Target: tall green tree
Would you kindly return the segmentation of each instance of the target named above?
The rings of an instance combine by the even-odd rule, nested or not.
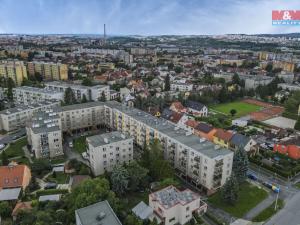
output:
[[[166,178],[170,178],[174,176],[174,172],[172,167],[168,161],[164,159],[164,154],[162,149],[162,145],[160,144],[159,140],[155,139],[143,152],[142,155],[142,165],[149,170],[149,174],[153,181],[158,181],[162,180]]]
[[[245,150],[241,148],[239,148],[235,153],[233,159],[233,165],[232,170],[234,173],[239,183],[241,183],[245,181],[247,177],[247,174],[249,163],[247,154]]]
[[[69,223],[65,224],[73,224],[70,222],[74,222],[74,211],[79,208],[82,208],[100,201],[107,200],[115,211],[119,206],[119,200],[116,196],[114,192],[110,190],[109,180],[102,178],[96,178],[94,179],[89,179],[84,181],[72,191],[69,195],[66,196],[65,201],[68,217]]]
[[[170,91],[170,77],[168,73],[165,79],[165,83],[164,90],[166,91]]]
[[[221,190],[221,195],[222,201],[226,203],[226,204],[235,205],[238,200],[239,186],[238,182],[233,173],[229,179],[228,179],[224,185]]]
[[[300,131],[300,116],[299,116],[295,125],[294,128],[295,129],[299,131]]]
[[[5,151],[3,151],[1,155],[2,165],[7,166],[9,163],[9,161]]]
[[[75,104],[76,102],[76,100],[74,92],[69,86],[65,91],[64,98],[64,103],[68,105]]]
[[[137,191],[142,185],[143,187],[143,183],[146,183],[147,179],[147,175],[149,171],[149,170],[139,165],[136,161],[133,161],[127,165],[126,168],[128,172],[129,178],[129,189],[132,191]]]
[[[11,101],[13,101],[13,88],[15,88],[15,84],[13,80],[10,78],[8,78],[7,83],[7,98]]]
[[[0,215],[2,218],[6,218],[10,216],[11,214],[12,209],[10,204],[6,201],[1,201],[0,204]]]
[[[121,195],[125,193],[128,189],[129,179],[129,174],[125,167],[124,167],[120,165],[116,165],[113,169],[111,176],[112,190],[119,195]]]
[[[143,221],[137,218],[136,216],[129,214],[126,218],[124,222],[124,225],[143,225]]]
[[[231,116],[233,117],[237,112],[237,110],[235,109],[231,109],[230,112]]]

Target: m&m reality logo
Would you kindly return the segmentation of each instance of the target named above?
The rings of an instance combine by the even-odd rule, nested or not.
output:
[[[272,25],[300,25],[300,10],[273,10],[272,13]]]

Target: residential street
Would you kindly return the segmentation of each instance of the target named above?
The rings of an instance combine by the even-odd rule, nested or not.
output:
[[[285,203],[285,207],[269,220],[265,225],[300,225],[300,211],[299,207],[300,199],[300,192],[297,193],[297,194],[292,197],[294,198],[292,198]]]

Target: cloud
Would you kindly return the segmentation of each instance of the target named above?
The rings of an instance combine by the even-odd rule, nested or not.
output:
[[[128,0],[42,0],[0,0],[0,32],[21,33],[103,33],[103,24],[107,23],[107,30],[109,34],[138,34],[147,35],[170,34],[214,34],[237,33],[274,33],[299,32],[299,27],[286,26],[284,27],[276,27],[271,25],[271,11],[274,9],[300,9],[300,0],[200,0]]]

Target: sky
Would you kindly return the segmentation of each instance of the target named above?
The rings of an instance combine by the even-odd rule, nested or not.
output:
[[[243,33],[248,34],[300,32],[300,26],[272,26],[271,19],[272,10],[283,10],[287,9],[294,10],[300,10],[300,0],[0,0],[0,33],[45,34],[103,34],[103,24],[106,24],[108,35],[201,35],[232,34]]]

